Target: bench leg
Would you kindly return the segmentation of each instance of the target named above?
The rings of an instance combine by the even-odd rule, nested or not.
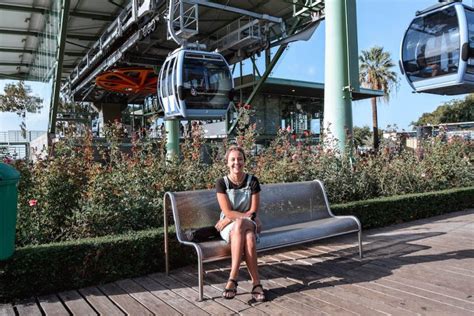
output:
[[[201,255],[198,251],[198,275],[199,293],[199,297],[198,301],[203,301],[203,264]]]
[[[359,230],[358,234],[359,250],[359,256],[361,260],[363,258],[362,241],[362,230]]]

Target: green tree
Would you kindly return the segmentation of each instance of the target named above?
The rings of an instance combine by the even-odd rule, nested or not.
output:
[[[369,127],[370,126],[359,127],[355,126],[353,129],[353,138],[354,146],[357,148],[362,146],[366,146],[369,143],[371,143],[372,133]]]
[[[20,81],[16,83],[9,83],[5,85],[4,90],[4,94],[0,94],[0,112],[15,112],[22,120],[20,127],[22,131],[23,136],[27,135],[26,134],[26,127],[25,120],[27,112],[36,113],[40,111],[42,107],[42,99],[38,97],[31,95],[32,89],[27,85],[25,85],[23,81]]]
[[[387,103],[394,88],[397,88],[398,80],[397,75],[394,71],[390,70],[395,66],[392,60],[389,52],[384,51],[383,47],[375,46],[368,51],[362,50],[360,57],[359,55],[360,67],[360,74],[359,79],[362,85],[369,88],[377,90],[382,90],[384,93],[383,100]],[[371,97],[373,126],[373,139],[374,149],[377,150],[379,145],[378,128],[377,103],[377,98]]]
[[[450,123],[465,122],[474,121],[474,94],[470,94],[461,100],[452,100],[445,103],[437,107],[433,112],[429,113],[425,113],[416,121],[411,123],[411,125],[416,126],[429,125],[436,125],[444,123]]]

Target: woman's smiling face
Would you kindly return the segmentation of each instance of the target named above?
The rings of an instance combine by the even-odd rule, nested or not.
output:
[[[231,174],[239,174],[243,172],[245,164],[245,160],[243,155],[240,151],[236,150],[232,150],[234,151],[231,151],[228,157],[227,165],[229,169]]]

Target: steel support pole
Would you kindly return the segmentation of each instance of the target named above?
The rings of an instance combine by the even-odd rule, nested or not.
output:
[[[166,135],[167,145],[166,143],[167,156],[167,160],[171,160],[176,159],[179,157],[179,126],[180,122],[179,119],[168,119],[170,120],[165,120]]]
[[[337,148],[343,153],[345,148],[348,134],[352,134],[352,111],[351,92],[353,88],[351,85],[351,74],[354,68],[349,66],[354,65],[354,59],[358,57],[353,55],[354,47],[349,47],[349,44],[354,45],[354,40],[349,41],[349,31],[351,36],[357,36],[347,26],[356,23],[355,0],[332,0],[325,2],[326,35],[325,50],[325,82],[324,105],[324,135],[325,145],[331,148]]]
[[[58,39],[58,43],[56,59],[56,67],[53,79],[53,85],[51,101],[50,109],[50,113],[48,131],[51,135],[55,134],[57,109],[59,104],[59,98],[61,82],[61,78],[64,55],[69,13],[70,4],[70,0],[63,0],[62,10],[60,16],[60,33]]]

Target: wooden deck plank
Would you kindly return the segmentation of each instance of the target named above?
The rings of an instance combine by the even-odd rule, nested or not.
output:
[[[467,293],[466,290],[472,291],[473,285],[472,281],[466,279],[453,274],[448,275],[419,265],[413,264],[407,264],[407,262],[396,258],[384,258],[383,262],[388,262],[389,266],[391,270],[399,270],[405,273],[409,273],[413,275],[418,278],[423,278],[426,280],[430,280],[435,285],[436,285]],[[378,260],[376,264],[379,264]]]
[[[346,280],[356,283],[360,284],[360,286],[380,292],[384,294],[389,294],[389,291],[381,291],[381,289],[377,287],[370,286],[371,283],[381,283],[383,286],[385,278],[389,278],[392,274],[392,270],[388,268],[388,271],[383,271],[383,273],[377,274],[378,272],[364,266],[358,269],[358,271],[349,271],[346,273],[354,278]],[[426,312],[420,306],[416,306],[411,310],[418,312]],[[363,280],[365,279],[361,278],[362,275],[366,277],[366,280],[368,275],[373,275],[373,281]],[[396,291],[391,293],[391,296],[400,297]],[[454,312],[458,312],[457,308],[453,308],[449,311]],[[419,297],[415,292],[410,294]],[[406,305],[407,298],[404,302],[399,302]],[[394,274],[396,274],[397,269],[399,265],[393,270],[396,270]],[[412,268],[408,271],[412,272]],[[462,314],[465,311],[461,311]],[[388,259],[382,259],[385,260],[390,260]],[[426,281],[426,276],[424,278]],[[467,307],[470,305],[466,305]]]
[[[98,314],[80,294],[79,292],[75,291],[65,291],[67,292],[62,292],[58,294],[58,295],[73,315],[81,315],[87,316],[92,315],[96,315]]]
[[[267,312],[266,304],[270,303],[274,306],[268,307],[272,309],[267,311],[272,314],[275,313],[281,313],[282,311],[287,314],[296,311],[290,307],[290,306],[294,304],[291,300],[289,306],[286,304],[287,300],[280,301],[278,296],[273,291],[282,288],[281,284],[276,283],[275,280],[270,279],[266,278],[262,278],[261,281],[262,284],[266,290],[266,295],[268,302],[260,304],[260,302],[257,306],[262,309],[265,307],[265,311]],[[247,293],[241,295],[247,295],[250,299],[250,293],[252,286],[251,282],[249,281],[250,277],[248,274],[247,270],[241,269],[240,273],[239,282],[239,287]],[[222,270],[208,276],[208,280],[215,282],[221,282],[222,286],[224,285],[227,280],[228,276],[228,271],[222,271]]]
[[[287,276],[292,278],[299,278],[300,282],[309,285],[298,292],[313,296],[329,302],[341,308],[345,308],[362,314],[381,315],[386,313],[390,313],[396,315],[408,315],[407,311],[399,308],[375,301],[369,295],[369,299],[350,290],[353,286],[345,283],[334,277],[331,277],[331,272],[324,276],[318,274],[319,266],[314,266],[302,265],[297,262],[286,262],[285,264],[277,265],[272,265],[272,271],[282,276]],[[344,286],[344,290],[340,289]]]
[[[309,291],[309,286],[297,285],[297,289],[290,287],[295,285],[294,281],[286,278],[282,275],[277,273],[273,266],[262,272],[265,277],[270,278],[278,284],[278,287],[274,290],[277,296],[289,296],[298,301],[296,302],[303,301],[324,313],[332,313],[329,311],[336,309],[342,314],[346,314],[348,310],[351,314],[375,315],[379,315],[381,314],[366,308],[361,308],[357,304],[347,303],[346,301],[339,298],[330,297],[326,297],[325,293],[317,291]],[[310,297],[313,302],[310,304],[306,297]],[[281,285],[281,283],[285,283],[286,287]],[[329,279],[326,281],[330,282],[333,281]]]
[[[239,289],[240,285],[237,289],[237,294],[234,299],[228,300],[222,297],[222,292],[226,282],[213,282],[212,275],[210,279],[206,273],[205,279],[204,290],[205,294],[207,292],[212,297],[214,301],[219,303],[239,313],[245,310],[252,309],[255,315],[268,315],[257,308],[257,309],[249,304],[248,303],[249,298],[250,300],[250,295],[246,295],[246,293],[242,293]],[[198,291],[197,273],[190,269],[188,269],[192,271],[185,271],[184,269],[180,269],[180,272],[172,275],[177,280],[190,287],[197,291]]]
[[[129,315],[153,315],[149,310],[132,297],[115,283],[110,283],[99,286],[99,289],[105,294],[117,305]]]
[[[243,302],[240,297],[239,293],[237,294],[239,297],[231,300],[227,300],[221,297],[221,290],[216,288],[206,283],[204,285],[204,292],[208,294],[205,294],[210,297],[210,299],[216,302],[226,306],[226,308],[231,309],[234,313],[238,313],[249,308],[250,306]],[[173,273],[173,277],[169,279],[163,279],[164,284],[169,287],[175,287],[179,284],[183,285],[188,282],[191,282],[192,286],[197,290],[196,278],[192,278],[188,276],[181,271],[177,271],[176,273]],[[197,295],[192,298],[195,300],[197,299]],[[179,280],[179,282],[176,281]]]
[[[124,312],[118,307],[103,293],[99,289],[95,287],[86,287],[88,288],[78,289],[79,293],[87,300],[100,315],[124,315]]]
[[[334,300],[328,300],[321,297],[317,291],[313,291],[312,285],[307,285],[296,291],[290,292],[286,295],[291,298],[297,301],[300,301],[305,304],[313,307],[317,310],[332,315],[336,314],[339,315],[351,315],[358,314],[349,309],[339,306],[341,305],[334,304]],[[293,280],[294,275],[290,274],[290,275],[287,274],[289,280]],[[328,280],[329,282],[333,280]]]
[[[261,280],[262,284],[266,290],[266,295],[267,301],[261,303],[253,302],[251,296],[250,292],[252,288],[252,285],[247,274],[245,270],[241,270],[239,280],[238,278],[239,285],[238,289],[239,293],[239,298],[245,302],[247,302],[253,306],[257,309],[266,313],[272,315],[280,314],[287,315],[292,312],[292,311],[279,303],[271,300],[273,294],[268,292],[268,280]],[[229,271],[225,270],[216,269],[216,270],[206,275],[206,279],[220,289],[224,286],[228,278]],[[249,309],[242,312],[249,313],[254,311],[253,309]]]
[[[395,282],[408,285],[414,288],[419,288],[425,291],[449,296],[455,299],[465,300],[470,297],[471,301],[474,301],[473,295],[466,295],[466,292],[474,293],[474,282],[469,284],[473,286],[467,291],[459,291],[445,287],[447,286],[440,286],[430,283],[424,282],[428,280],[425,273],[418,273],[412,268],[402,269],[399,264],[390,264],[389,258],[381,258],[379,259],[374,259],[364,265],[385,273],[387,275],[385,279]],[[452,262],[452,260],[445,260],[438,264],[446,266],[446,262]],[[423,262],[423,266],[425,266],[431,262]],[[447,265],[451,267],[451,263]],[[397,270],[394,274],[393,270]],[[460,260],[452,259],[456,261]]]
[[[42,309],[47,316],[55,316],[70,315],[69,311],[66,308],[58,297],[58,296],[53,294],[51,295],[47,295],[38,297],[38,302],[40,305]]]
[[[378,292],[359,285],[369,283],[376,278],[372,273],[367,273],[363,275],[358,275],[360,278],[352,278],[346,271],[350,271],[336,265],[329,265],[325,262],[321,263],[316,261],[317,266],[315,268],[316,272],[326,276],[336,276],[341,279],[341,283],[330,288],[325,287],[320,289],[322,290],[334,294],[344,299],[352,298],[352,301],[364,305],[368,307],[375,308],[384,312],[392,314],[398,314],[407,315],[414,312],[405,308],[405,302],[396,296]],[[310,257],[308,261],[313,260]]]
[[[157,276],[153,274],[147,277],[143,277],[132,279],[143,287],[175,309],[184,315],[203,316],[209,314],[194,304],[185,299],[171,290],[158,283],[155,279]]]
[[[129,279],[118,281],[115,283],[144,306],[153,313],[157,315],[179,315],[181,314],[158,298],[146,290],[137,283]]]
[[[447,315],[454,314],[465,315],[465,310],[455,306],[447,305],[426,297],[422,297],[413,293],[399,290],[389,286],[384,285],[381,281],[383,276],[376,277],[377,272],[371,269],[362,267],[352,271],[347,271],[347,274],[352,276],[357,279],[362,275],[369,273],[373,275],[373,281],[367,282],[359,282],[358,285],[362,287],[376,291],[381,293],[402,299],[406,308],[414,312],[421,313],[443,313]]]
[[[15,306],[19,315],[21,316],[26,315],[36,316],[37,315],[43,315],[41,310],[35,298],[29,298],[31,299],[27,299],[19,301]]]
[[[392,282],[400,283],[412,287],[420,289],[425,291],[443,295],[459,300],[467,302],[474,304],[474,297],[466,293],[467,291],[461,291],[449,288],[445,286],[441,286],[430,282],[429,283],[430,279],[427,279],[425,274],[414,273],[409,270],[404,270],[398,269],[395,273],[385,278]],[[379,262],[374,262],[366,266],[376,269],[382,269],[386,271],[384,272],[391,271],[382,266],[376,263]],[[474,293],[474,284],[472,290],[471,288],[471,293]]]
[[[409,315],[410,312],[399,305],[389,300],[385,297],[382,298],[385,300],[374,300],[374,298],[369,291],[361,293],[361,290],[349,282],[346,282],[333,276],[334,280],[330,286],[319,282],[314,282],[313,288],[317,288],[322,291],[340,298],[341,297],[353,303],[359,304],[381,313],[388,313],[394,315]],[[318,278],[331,276],[331,271],[328,271],[325,275],[319,273],[321,269],[321,264],[311,265],[301,265],[299,260],[292,262],[287,262],[280,267],[289,273],[299,273],[304,283],[307,282],[307,275],[320,275]]]
[[[10,304],[0,304],[0,316],[15,316],[15,312],[13,306]]]

